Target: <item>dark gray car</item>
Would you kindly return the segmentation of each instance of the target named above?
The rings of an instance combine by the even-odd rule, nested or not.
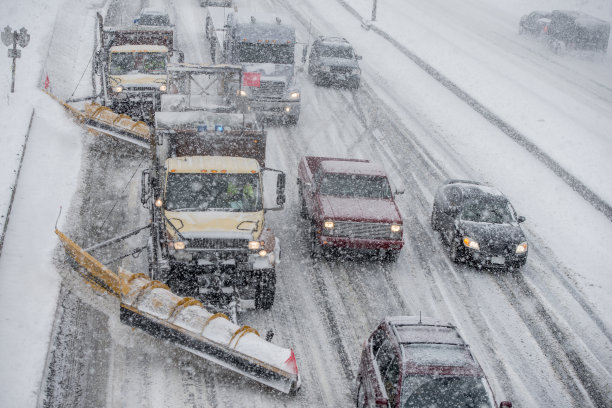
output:
[[[343,38],[322,36],[313,42],[309,60],[308,71],[317,85],[336,85],[345,86],[355,89],[359,87],[361,71],[358,64],[358,60],[362,57],[355,54],[351,45]]]
[[[433,229],[440,232],[442,238],[449,246],[449,254],[452,261],[456,262],[463,261],[481,266],[497,268],[520,268],[525,264],[528,252],[527,240],[519,224],[525,221],[524,217],[517,216],[515,211],[508,199],[496,189],[477,182],[461,180],[449,180],[440,187],[435,195],[431,220]]]

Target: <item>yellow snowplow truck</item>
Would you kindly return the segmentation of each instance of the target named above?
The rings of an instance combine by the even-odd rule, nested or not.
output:
[[[241,309],[268,309],[273,305],[275,293],[276,269],[280,259],[280,245],[272,230],[265,224],[265,210],[281,210],[284,204],[285,173],[277,170],[261,168],[257,160],[250,158],[221,156],[170,157],[155,169],[144,170],[142,178],[142,203],[151,209],[152,226],[149,247],[149,256],[151,277],[166,283],[176,293],[197,298],[216,308],[229,311],[233,319]],[[264,194],[264,185],[276,179],[276,199],[274,205],[269,205]]]
[[[167,65],[171,59],[183,60],[183,53],[174,49],[174,30],[172,26],[161,26],[135,25],[124,27],[105,27],[102,16],[98,12],[98,33],[92,75],[99,77],[100,89],[99,95],[103,105],[110,107],[115,113],[124,113],[147,120],[152,120],[155,111],[159,110],[160,102],[160,96],[167,91]],[[91,82],[96,83],[96,77]]]

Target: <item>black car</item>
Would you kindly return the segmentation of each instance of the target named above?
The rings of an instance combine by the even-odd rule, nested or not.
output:
[[[568,49],[578,49],[598,51],[604,53],[607,51],[610,34],[610,23],[584,13],[575,11],[566,11],[554,10],[550,16],[551,21],[547,31],[550,44],[554,52],[558,52]]]
[[[313,42],[309,59],[308,72],[313,78],[316,85],[341,85],[356,89],[359,87],[361,71],[357,61],[361,59],[361,56],[356,55],[352,47],[344,38],[330,37],[324,37],[322,36]]]
[[[522,17],[519,23],[519,34],[528,33],[534,35],[539,35],[547,33],[550,22],[551,13],[540,11],[534,11],[529,14]]]
[[[431,220],[432,228],[440,233],[442,238],[449,246],[449,254],[452,261],[457,262],[462,261],[486,267],[503,268],[520,268],[525,264],[528,252],[527,240],[519,224],[526,220],[523,216],[518,216],[508,199],[497,189],[474,181],[456,180],[449,180],[440,187],[435,195]]]

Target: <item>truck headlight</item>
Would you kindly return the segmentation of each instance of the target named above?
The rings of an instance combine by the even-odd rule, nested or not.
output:
[[[324,221],[323,225],[325,229],[332,230],[334,227],[334,222],[330,220],[326,221]]]
[[[478,242],[474,240],[469,237],[465,236],[463,239],[463,244],[467,247],[476,250],[480,250],[480,247]]]
[[[160,91],[165,92],[167,90],[167,86],[164,84],[162,84],[159,88]]]
[[[163,204],[163,200],[161,198],[157,198],[159,199],[156,199],[154,203],[156,207],[161,208]]]
[[[248,249],[252,250],[256,250],[260,249],[261,245],[262,244],[258,241],[249,241],[248,245]]]
[[[290,94],[290,98],[293,99],[298,99],[300,96],[300,92],[294,91],[296,92],[291,92]]]
[[[523,242],[516,247],[515,253],[518,254],[523,254],[527,252],[528,246],[527,242]]]
[[[246,97],[247,96],[247,92],[244,90],[237,90],[236,92],[238,96]]]
[[[267,251],[262,249],[262,250],[259,251],[258,255],[261,257],[265,257],[267,255]]]
[[[121,85],[117,85],[119,86],[116,86],[112,88],[114,92],[119,93],[121,93],[123,91],[123,87]]]
[[[401,225],[393,224],[390,228],[392,233],[398,233],[402,230],[402,226]]]
[[[173,243],[173,246],[175,250],[181,250],[185,249],[185,243],[181,241],[177,241]]]

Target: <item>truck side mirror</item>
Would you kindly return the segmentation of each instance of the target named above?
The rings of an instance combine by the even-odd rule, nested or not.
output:
[[[285,194],[285,189],[286,177],[285,173],[280,173],[278,174],[277,179],[277,199],[276,201],[277,205],[282,206],[284,205],[286,199]]]
[[[395,195],[401,195],[405,193],[405,190],[401,188],[396,188],[395,193]]]
[[[500,404],[500,408],[512,408],[512,403],[509,401],[502,401]]]
[[[521,223],[527,220],[526,219],[524,216],[518,216],[517,221],[519,223]]]
[[[141,201],[142,205],[146,207],[146,204],[149,198],[150,194],[150,169],[146,169],[142,171],[141,180]]]

